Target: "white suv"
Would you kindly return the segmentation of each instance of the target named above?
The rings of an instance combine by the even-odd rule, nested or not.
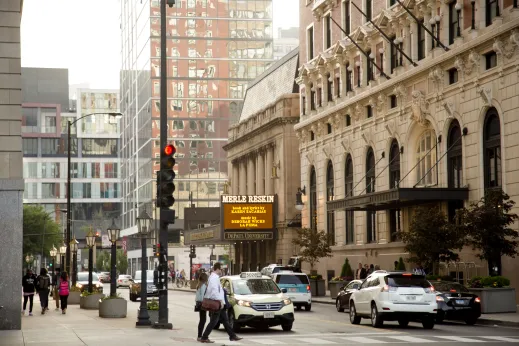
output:
[[[407,326],[410,321],[420,321],[425,329],[433,329],[434,323],[437,312],[437,307],[436,296],[433,288],[423,275],[415,275],[410,273],[394,272],[375,272],[367,277],[361,286],[359,290],[354,292],[350,299],[350,322],[353,324],[359,324],[362,318],[370,318],[373,327],[378,328],[382,326],[384,321],[398,321],[400,326]]]

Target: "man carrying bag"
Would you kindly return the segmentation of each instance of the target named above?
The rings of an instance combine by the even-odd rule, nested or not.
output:
[[[200,341],[203,343],[214,343],[214,341],[209,340],[209,336],[215,326],[220,322],[222,323],[230,338],[230,341],[238,341],[242,339],[236,335],[229,324],[228,318],[225,308],[225,299],[223,287],[221,286],[220,279],[222,272],[220,263],[216,262],[213,267],[213,271],[209,278],[206,292],[203,299],[201,308],[206,311],[212,312],[210,321],[205,330]]]

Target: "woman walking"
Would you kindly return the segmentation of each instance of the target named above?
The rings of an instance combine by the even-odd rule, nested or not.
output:
[[[31,269],[27,269],[26,274],[22,279],[23,294],[24,296],[23,309],[22,314],[25,315],[28,300],[30,302],[29,311],[29,316],[32,316],[33,304],[34,295],[36,291],[36,276],[33,274]]]
[[[45,314],[45,311],[48,310],[48,305],[50,289],[50,281],[51,281],[46,269],[41,267],[40,274],[37,279],[37,285],[38,293],[40,298],[40,302],[42,310],[42,315]]]
[[[59,285],[59,292],[60,300],[61,304],[62,314],[66,314],[68,297],[69,295],[69,282],[67,272],[63,271],[60,278]]]
[[[195,298],[195,312],[198,311],[199,315],[198,334],[197,341],[201,341],[202,336],[207,318],[207,312],[201,308],[202,303],[205,293],[207,289],[207,285],[208,277],[206,273],[201,273],[198,280],[197,288]]]

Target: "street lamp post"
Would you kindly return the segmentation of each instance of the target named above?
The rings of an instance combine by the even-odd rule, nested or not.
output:
[[[86,237],[87,246],[89,247],[89,251],[88,270],[88,292],[91,293],[93,292],[92,281],[93,259],[93,247],[95,244],[96,237],[94,232],[92,231],[92,227],[90,227],[90,229]]]
[[[60,262],[61,272],[66,271],[64,265],[65,261],[65,257],[64,257],[67,252],[68,252],[68,248],[64,242],[60,247],[59,249],[60,257]]]
[[[77,260],[78,242],[75,237],[69,242],[70,249],[72,252],[73,257],[72,268],[71,278],[72,280],[72,285],[74,286],[76,285],[77,277]]]
[[[33,256],[28,254],[28,256],[27,254],[25,258],[27,265],[27,269],[32,269],[32,267],[31,263],[33,259]]]
[[[150,326],[151,324],[147,308],[147,267],[146,244],[146,235],[149,233],[152,219],[144,209],[141,213],[137,219],[138,232],[141,237],[142,256],[141,257],[141,280],[140,291],[141,299],[139,312],[138,317],[138,321],[136,322],[136,326]]]
[[[67,224],[66,235],[65,240],[67,244],[70,243],[71,237],[71,222],[72,218],[71,199],[71,129],[72,125],[76,123],[80,120],[89,116],[96,115],[107,115],[116,119],[122,116],[122,113],[118,112],[93,112],[80,117],[72,121],[69,120],[67,124],[67,164]],[[70,273],[70,248],[67,248],[66,257],[66,268],[68,268]]]
[[[115,223],[115,221],[113,218],[112,224],[107,230],[109,238],[112,244],[111,249],[111,273],[110,296],[116,296],[116,288],[117,290],[116,283],[116,242],[120,234],[120,230]],[[142,284],[141,289],[142,291]]]
[[[50,255],[52,259],[52,268],[54,272],[55,270],[55,259],[57,255],[57,250],[54,245],[53,246],[49,252],[50,252]]]

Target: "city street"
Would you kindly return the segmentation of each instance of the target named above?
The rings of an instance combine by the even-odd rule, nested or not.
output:
[[[211,336],[216,345],[330,345],[393,344],[402,345],[409,344],[434,343],[438,345],[456,345],[482,343],[493,345],[512,343],[519,343],[519,328],[486,326],[480,325],[472,326],[450,323],[438,325],[432,330],[424,330],[420,324],[411,323],[408,328],[401,328],[394,322],[385,323],[384,328],[374,330],[365,319],[360,326],[351,326],[347,313],[338,313],[333,305],[321,304],[313,304],[311,312],[297,311],[293,332],[283,332],[279,326],[262,331],[249,328],[243,329],[238,335],[245,338],[239,342],[230,342],[223,330],[214,331]],[[124,319],[101,319],[96,310],[80,310],[78,306],[70,306],[66,316],[52,309],[54,301],[50,301],[51,311],[43,317],[39,312],[39,300],[35,299],[34,316],[26,316],[22,318],[22,331],[0,331],[0,346],[51,345],[109,345],[115,343],[126,346],[141,345],[196,344],[196,328],[199,315],[193,311],[194,294],[190,292],[169,291],[169,307],[170,321],[174,325],[174,330],[156,330],[149,328],[139,329],[134,327],[140,302],[128,302],[128,316]],[[120,296],[128,298],[128,289],[119,289]],[[109,293],[109,285],[104,286],[105,293]]]

